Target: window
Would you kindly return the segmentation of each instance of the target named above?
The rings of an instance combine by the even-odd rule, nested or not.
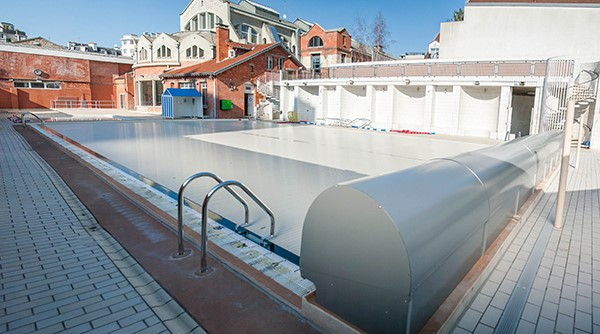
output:
[[[201,93],[203,100],[203,108],[207,108],[208,107],[206,103],[207,103],[208,98],[207,97],[207,84],[206,82],[202,82],[201,85]]]
[[[195,85],[193,81],[188,81],[190,82],[180,82],[179,84],[179,88],[184,89],[194,89],[195,87]]]
[[[186,30],[190,30],[194,31],[199,30],[214,30],[217,24],[223,23],[222,19],[219,16],[209,12],[203,12],[196,17],[192,18],[186,26]]]
[[[341,63],[345,63],[346,61],[346,54],[341,54]]]
[[[312,55],[311,56],[311,60],[312,68],[315,73],[320,73],[321,63],[320,58],[320,54],[314,54]]]
[[[267,56],[267,68],[268,70],[272,70],[274,66],[273,65],[273,56]]]
[[[249,43],[253,44],[257,44],[259,39],[258,33],[250,26],[246,25],[247,24],[243,24],[238,26],[238,30],[241,38],[246,40]]]
[[[342,43],[345,48],[346,46],[346,37],[344,34],[342,37]]]
[[[283,70],[284,66],[284,58],[278,58],[278,68],[279,70]]]
[[[143,61],[148,59],[148,53],[146,49],[142,47],[140,50],[139,57],[139,61]]]
[[[18,81],[14,82],[14,87],[17,88],[42,89],[61,89],[61,84],[56,82],[50,82],[30,81]]]
[[[170,58],[171,56],[171,49],[163,45],[157,51],[157,58]]]
[[[322,47],[323,45],[323,41],[320,37],[316,36],[312,37],[309,42],[309,47]]]
[[[186,58],[193,59],[198,58],[202,58],[204,57],[204,53],[203,49],[199,48],[200,47],[193,45],[195,46],[189,47],[191,48],[186,49]]]

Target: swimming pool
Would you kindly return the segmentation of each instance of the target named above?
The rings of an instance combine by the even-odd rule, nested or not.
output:
[[[271,240],[285,257],[296,263],[300,255],[302,226],[308,209],[316,197],[326,189],[338,183],[391,172],[421,164],[431,159],[451,156],[489,146],[485,143],[476,143],[433,136],[413,136],[345,128],[235,120],[194,120],[176,121],[154,120],[150,121],[129,121],[48,123],[47,127],[78,143],[132,174],[149,180],[174,193],[188,176],[201,171],[213,172],[222,178],[238,180],[254,191],[274,212],[276,221],[276,236]],[[244,215],[242,206],[223,190],[211,199],[210,209],[231,222],[242,223]],[[249,231],[259,236],[268,235],[269,219],[258,207],[251,205]],[[212,180],[199,180],[188,187],[185,196],[200,204],[204,196],[215,184]]]

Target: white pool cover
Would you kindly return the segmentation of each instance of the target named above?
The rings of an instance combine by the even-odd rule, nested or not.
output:
[[[130,121],[50,123],[48,127],[117,164],[175,192],[187,177],[201,171],[213,172],[225,180],[232,179],[244,183],[273,210],[276,220],[276,236],[271,240],[285,256],[296,262],[300,255],[302,226],[309,207],[320,193],[337,183],[391,172],[417,165],[434,158],[447,157],[478,149],[489,145],[435,138],[436,136],[413,136],[345,128],[245,121],[172,121],[158,120],[154,121]],[[225,191],[220,191],[210,202],[209,209],[233,222],[242,223],[244,214],[242,206]],[[249,230],[259,236],[268,236],[269,218],[256,205],[250,205],[251,214]],[[185,196],[200,204],[206,193],[215,185],[214,181],[201,179],[190,184]]]

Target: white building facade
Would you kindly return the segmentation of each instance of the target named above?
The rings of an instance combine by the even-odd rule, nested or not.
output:
[[[600,0],[569,0],[546,2],[533,0],[514,2],[471,0],[465,4],[464,21],[441,23],[441,40],[440,59],[480,59],[484,60],[523,59],[546,59],[558,56],[574,56],[578,58],[600,59],[600,43],[597,43],[600,29]]]
[[[9,42],[7,43],[19,41],[27,39],[26,33],[15,28],[13,24],[6,22],[0,22],[0,42]]]
[[[128,35],[123,35],[121,39],[121,50],[122,56],[127,57],[134,58],[137,45],[140,37],[134,34],[126,34]]]

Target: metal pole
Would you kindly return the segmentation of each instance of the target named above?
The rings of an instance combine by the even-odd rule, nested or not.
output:
[[[571,140],[574,118],[575,100],[569,100],[567,104],[567,109],[564,130],[564,135],[562,155],[559,184],[556,210],[554,228],[558,229],[562,229],[564,220],[564,211],[566,190],[570,158]]]

